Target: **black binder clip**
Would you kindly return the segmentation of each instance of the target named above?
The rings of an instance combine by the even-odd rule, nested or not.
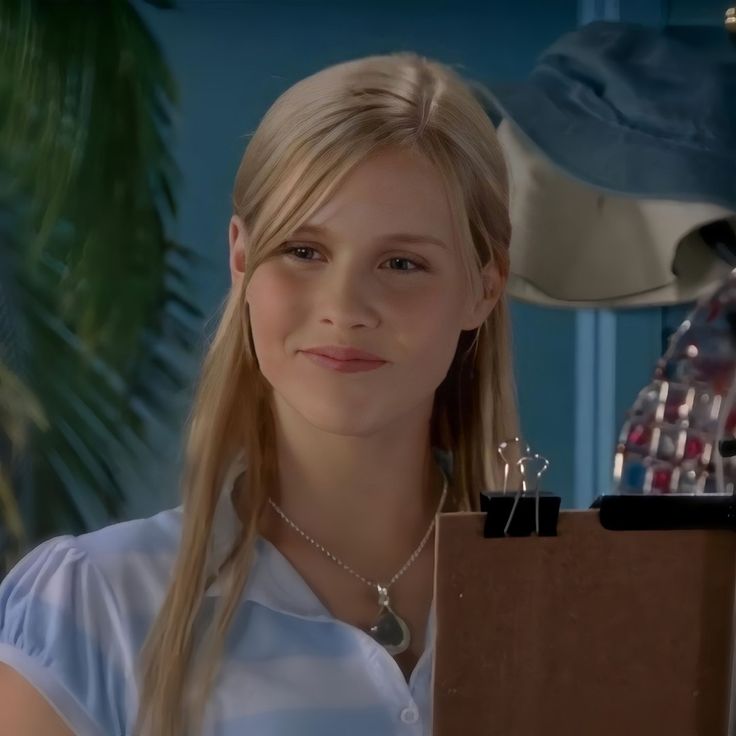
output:
[[[612,531],[647,530],[723,529],[736,531],[736,497],[730,494],[725,495],[657,494],[600,495],[589,508],[599,510],[599,521],[604,528]]]
[[[511,493],[507,491],[508,473],[510,462],[504,453],[511,444],[521,442],[515,437],[512,441],[501,443],[498,450],[505,463],[504,472],[504,486],[501,492],[486,491],[480,494],[480,503],[481,511],[486,513],[484,528],[484,537],[489,538],[509,536],[556,536],[561,498],[550,493],[539,491],[540,478],[549,466],[549,460],[536,453],[530,454],[528,446],[524,445],[522,456],[513,463],[521,472],[521,490]],[[533,490],[528,487],[527,478],[533,473],[533,467],[537,467]]]

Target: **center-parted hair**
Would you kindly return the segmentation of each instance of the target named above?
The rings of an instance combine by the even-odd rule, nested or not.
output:
[[[166,597],[143,646],[138,663],[140,701],[135,736],[178,736],[198,733],[221,658],[225,637],[243,593],[253,557],[260,516],[278,479],[270,387],[259,370],[244,291],[255,269],[327,200],[347,174],[373,152],[393,147],[419,152],[435,165],[445,186],[470,294],[482,293],[481,268],[492,261],[505,281],[509,267],[510,231],[507,170],[493,125],[475,94],[482,86],[464,79],[450,67],[409,52],[359,58],[332,66],[295,83],[274,102],[250,139],[237,172],[233,194],[233,210],[247,226],[248,242],[244,279],[227,294],[219,324],[206,355],[188,424],[182,483],[182,527],[180,543]],[[515,391],[512,376],[507,308],[503,296],[478,330],[462,332],[449,372],[436,392],[430,428],[432,444],[453,454],[453,477],[444,511],[479,510],[479,492],[497,485],[502,474],[496,449],[500,442],[518,433]],[[243,528],[220,566],[210,570],[214,514],[225,473],[237,455],[245,457],[247,480],[232,499]],[[201,621],[205,589],[217,577],[223,591],[209,620]]]

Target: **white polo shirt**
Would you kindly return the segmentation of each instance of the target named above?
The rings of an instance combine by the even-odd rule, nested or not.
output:
[[[181,505],[147,518],[117,523],[87,534],[60,536],[47,540],[25,555],[0,584],[0,660],[14,668],[40,691],[77,736],[131,735],[139,698],[133,663],[164,597],[178,545],[182,518]],[[227,636],[222,665],[206,710],[203,736],[427,736],[431,734],[431,688],[435,625],[434,604],[430,611],[423,653],[408,682],[394,659],[366,633],[333,617],[287,559],[266,539],[259,536],[249,580]],[[216,519],[217,538],[224,549],[233,520],[228,503],[219,503]],[[203,615],[210,614],[219,591],[215,585],[206,592]]]

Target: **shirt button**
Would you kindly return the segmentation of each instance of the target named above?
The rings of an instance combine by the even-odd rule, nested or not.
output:
[[[418,713],[416,709],[412,707],[409,707],[402,710],[400,715],[402,722],[407,723],[415,723],[418,719]]]

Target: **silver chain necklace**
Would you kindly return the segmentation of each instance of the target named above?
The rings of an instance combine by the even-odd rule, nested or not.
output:
[[[409,629],[405,621],[393,611],[390,605],[389,589],[410,566],[422,551],[435,525],[437,516],[443,507],[446,496],[448,485],[446,476],[444,476],[443,490],[437,510],[426,533],[418,546],[407,561],[385,586],[377,582],[368,580],[354,570],[297,526],[280,508],[269,496],[268,501],[281,518],[285,521],[302,536],[331,559],[370,587],[378,591],[379,614],[375,623],[369,628],[368,633],[392,655],[401,653],[409,647],[411,642],[411,637]]]

